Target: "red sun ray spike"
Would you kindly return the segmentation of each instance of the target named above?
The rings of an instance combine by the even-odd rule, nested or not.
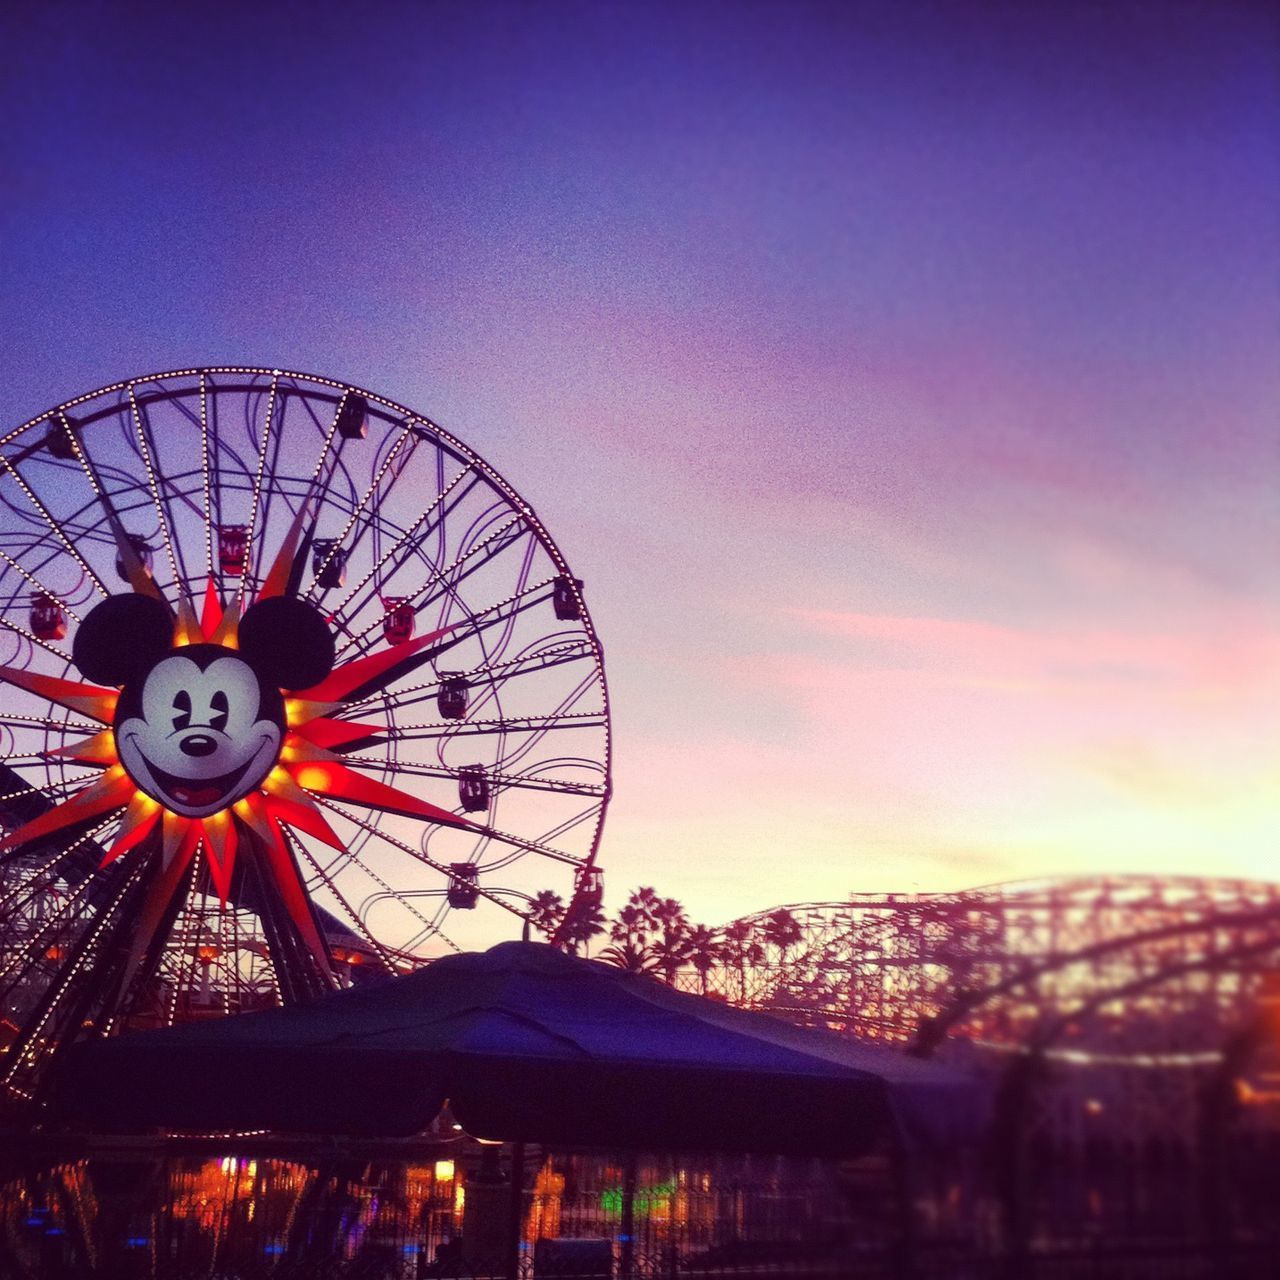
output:
[[[338,701],[363,685],[382,676],[410,657],[421,652],[464,623],[456,623],[425,635],[416,640],[352,660],[338,667],[324,680],[308,689],[296,691],[296,696],[315,701]]]
[[[445,825],[470,828],[476,824],[456,814],[358,773],[337,761],[305,761],[288,768],[301,786],[314,793],[337,799],[348,800],[366,807],[380,809],[411,817],[422,818]]]
[[[0,854],[37,838],[79,823],[125,805],[135,790],[135,784],[122,769],[111,769],[108,773],[61,804],[18,828],[0,841]]]
[[[0,680],[33,693],[104,724],[111,724],[119,694],[116,690],[8,667],[0,667]]]

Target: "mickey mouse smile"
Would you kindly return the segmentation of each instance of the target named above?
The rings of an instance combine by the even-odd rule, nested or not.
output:
[[[173,621],[159,599],[136,595],[110,598],[94,608],[78,629],[72,656],[89,679],[121,685],[112,726],[118,760],[138,789],[173,813],[191,819],[205,818],[230,806],[263,784],[278,760],[287,728],[283,689],[307,689],[325,677],[333,667],[334,641],[325,621],[313,607],[288,596],[257,601],[243,615],[229,645],[210,641],[173,645]]]
[[[195,645],[172,652],[150,671],[135,694],[122,698],[116,729],[117,748],[123,766],[142,790],[175,812],[190,817],[205,817],[242,797],[262,782],[276,761],[283,734],[283,709],[279,691],[265,687],[256,672],[237,652],[213,645]]]
[[[214,778],[183,778],[170,773],[149,762],[145,762],[157,788],[171,797],[179,804],[191,808],[222,807],[225,798],[234,792],[254,761],[250,760],[240,767]]]

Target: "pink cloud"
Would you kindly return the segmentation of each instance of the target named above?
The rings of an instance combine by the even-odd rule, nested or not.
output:
[[[1213,618],[1207,628],[1201,620],[1184,632],[1079,626],[1053,630],[1011,626],[976,620],[789,608],[785,615],[821,635],[866,642],[873,650],[864,654],[864,664],[888,669],[927,668],[967,676],[1028,680],[1049,684],[1122,684],[1148,682],[1221,693],[1259,685],[1280,675],[1280,647],[1275,629],[1260,615],[1240,609],[1234,616]]]

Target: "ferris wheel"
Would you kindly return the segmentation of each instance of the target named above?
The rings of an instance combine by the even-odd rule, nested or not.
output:
[[[484,460],[425,416],[344,382],[274,370],[227,367],[184,370],[129,380],[69,401],[0,437],[0,980],[0,1075],[12,1091],[29,1088],[50,1048],[77,1036],[304,999],[325,989],[521,933],[559,941],[600,892],[596,855],[610,790],[608,701],[601,652],[578,581],[530,506]]]

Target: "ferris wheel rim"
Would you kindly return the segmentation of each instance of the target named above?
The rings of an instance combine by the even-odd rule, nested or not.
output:
[[[266,365],[229,363],[185,366],[120,379],[61,401],[0,435],[0,451],[53,417],[68,419],[80,406],[127,395],[132,402],[136,388],[154,387],[154,399],[173,402],[224,392],[266,392],[284,384],[296,384],[297,393],[312,399],[327,399],[337,405],[350,394],[363,398],[371,414],[389,424],[398,423],[454,458],[496,493],[522,520],[557,571],[572,582],[580,613],[577,620],[594,666],[600,702],[598,715],[602,738],[598,765],[599,789],[591,788],[598,800],[587,858],[573,860],[577,867],[574,888],[566,907],[569,914],[598,868],[602,827],[612,795],[612,710],[602,649],[595,622],[564,554],[534,508],[486,458],[430,416],[361,384],[307,371]],[[118,402],[78,421],[83,425],[127,413],[130,406]],[[17,478],[16,460],[0,454],[0,467]],[[253,380],[244,386],[211,381],[224,378]],[[174,579],[193,577],[184,569]],[[510,847],[519,843],[509,837],[504,842]],[[90,592],[103,590],[97,581]],[[287,395],[292,385],[279,388]]]

